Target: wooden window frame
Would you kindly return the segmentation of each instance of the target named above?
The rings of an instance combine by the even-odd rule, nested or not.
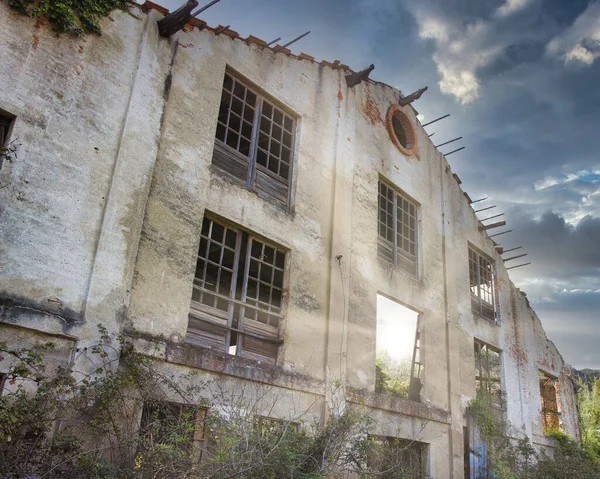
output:
[[[235,227],[210,215],[204,215],[200,245],[191,301],[186,339],[190,343],[223,351],[230,354],[275,364],[277,360],[278,348],[284,342],[279,337],[280,324],[284,319],[284,290],[287,253],[285,249],[243,229]],[[206,279],[209,266],[217,270],[216,280],[218,284],[212,290]],[[219,290],[223,271],[231,276],[226,294]],[[211,259],[211,244],[220,246],[219,265]],[[214,224],[224,230],[222,244],[213,238]],[[233,256],[229,268],[222,265],[226,247]],[[228,240],[227,235],[231,232],[235,239],[235,247],[225,246],[227,240],[231,246],[233,237]],[[268,290],[268,300],[261,299],[261,293]]]
[[[498,410],[503,410],[502,393],[502,388],[500,375],[501,365],[501,351],[498,349],[478,339],[474,339],[475,378],[476,386],[476,391],[483,391],[492,401],[491,406]],[[497,357],[498,377],[491,376],[492,366],[489,358],[484,352],[494,353]],[[493,400],[495,396],[499,397],[497,401]],[[492,384],[496,384],[497,388],[492,387]]]
[[[414,276],[418,278],[419,232],[419,213],[420,205],[402,191],[380,178],[378,182],[378,255],[389,262]],[[386,236],[390,231],[392,236],[391,240]],[[388,197],[391,191],[392,198]],[[388,225],[391,219],[392,225]],[[401,212],[402,219],[399,218]],[[384,195],[384,187],[386,192]]]
[[[291,205],[291,189],[294,166],[294,150],[296,138],[297,116],[234,72],[226,70],[222,86],[220,106],[216,129],[212,164],[232,176],[246,187],[269,199],[274,199],[289,209]],[[234,99],[240,106],[239,114],[233,110]],[[238,94],[240,88],[244,90],[243,99]],[[249,94],[254,97],[254,103],[248,100]],[[231,83],[231,91],[226,87],[229,79]],[[271,168],[274,163],[278,166]],[[234,139],[230,140],[230,133]]]
[[[471,298],[471,307],[473,312],[482,317],[493,322],[497,322],[497,309],[495,271],[495,262],[490,258],[469,245],[468,253],[469,259],[469,275]],[[487,281],[482,280],[482,276],[486,273],[490,276]]]

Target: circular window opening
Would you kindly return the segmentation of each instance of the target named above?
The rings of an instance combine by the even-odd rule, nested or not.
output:
[[[404,112],[399,105],[392,105],[388,111],[387,120],[387,127],[391,139],[398,149],[405,155],[410,156],[415,154],[417,144],[415,131],[409,117]]]

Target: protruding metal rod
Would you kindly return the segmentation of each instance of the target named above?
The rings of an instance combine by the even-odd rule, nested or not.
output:
[[[267,47],[270,46],[280,40],[281,40],[281,37],[279,37],[270,42],[266,44]]]
[[[445,156],[449,156],[449,155],[462,150],[466,148],[467,147],[462,147],[460,148],[459,148],[448,153],[442,153],[444,157]]]
[[[517,247],[505,250],[504,249],[504,253],[505,253],[517,250],[522,248],[522,246],[519,246]]]
[[[459,140],[463,138],[462,136],[437,145],[434,146],[437,148]]]
[[[488,199],[488,197],[486,197],[476,200],[471,201],[471,204],[480,202]]]
[[[478,221],[482,221],[481,222],[489,220],[495,218],[505,215],[505,213],[500,213],[500,214],[489,217],[484,219],[481,219]]]
[[[422,125],[422,127],[425,127],[438,121],[448,117],[451,115],[449,114],[447,114],[443,116],[433,120],[429,122]]]
[[[217,36],[221,33],[228,29],[231,26],[229,25],[225,26],[223,26],[217,29],[214,33],[215,36]]]
[[[528,255],[528,253],[524,253],[524,254],[514,256],[509,258],[503,259],[504,263],[505,262],[515,259],[523,257]]]
[[[429,134],[428,137],[432,137],[435,133],[436,132]]]
[[[478,230],[481,232],[482,231],[487,231],[487,230],[506,225],[506,221],[499,221],[501,222],[494,223],[487,225],[485,225],[479,226]]]
[[[275,51],[278,51],[282,49],[286,48],[292,44],[298,41],[312,32],[308,31],[303,34],[299,36],[282,46],[278,47],[275,48]]]
[[[192,12],[192,16],[195,17],[199,14],[206,10],[217,3],[221,1],[219,0],[213,0],[208,4],[200,8],[194,12]]]
[[[518,268],[524,266],[529,265],[532,263],[530,262],[522,264],[514,266],[512,266],[505,269],[508,270]]]
[[[492,235],[489,236],[489,238],[495,237],[501,235],[512,232],[514,230],[508,230],[506,231]]]
[[[496,207],[498,205],[495,205],[488,207],[473,211],[476,213],[483,211],[485,211]]]

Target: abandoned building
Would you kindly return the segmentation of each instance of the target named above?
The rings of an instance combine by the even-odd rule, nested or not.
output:
[[[15,346],[53,340],[55,361],[77,362],[75,351],[98,343],[100,323],[112,334],[136,332],[135,347],[181,375],[195,370],[200,378],[223,378],[233,387],[249,382],[275,388],[282,397],[272,412],[275,418],[289,415],[289,405],[319,405],[307,412],[315,422],[323,420],[332,401],[330,384],[338,381],[348,404],[364,404],[377,420],[375,435],[415,440],[422,452],[424,471],[435,479],[474,477],[485,458],[473,453],[476,434],[468,414],[469,401],[482,389],[495,396],[516,437],[528,436],[536,448],[551,453],[554,443],[544,432],[553,427],[579,438],[576,398],[569,370],[523,293],[511,283],[500,249],[484,230],[448,161],[434,146],[416,115],[418,104],[395,88],[359,75],[338,61],[328,63],[252,37],[243,38],[229,28],[212,28],[198,19],[168,37],[160,36],[157,25],[167,11],[149,2],[129,14],[118,11],[102,24],[103,34],[79,39],[57,34],[1,4],[0,55],[0,143],[19,145],[16,157],[0,166],[0,340]],[[392,392],[389,363],[405,369],[403,385]]]

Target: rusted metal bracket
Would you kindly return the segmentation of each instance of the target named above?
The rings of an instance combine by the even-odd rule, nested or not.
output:
[[[478,230],[481,232],[484,231],[498,227],[504,226],[506,225],[506,221],[502,221],[494,223],[487,225],[483,225],[479,226]]]
[[[194,8],[198,6],[198,0],[188,0],[187,3],[158,21],[159,34],[163,37],[168,37],[180,30],[193,18],[192,11]]]
[[[427,86],[425,87],[420,89],[416,91],[405,97],[401,98],[397,103],[401,106],[405,106],[419,99],[425,91],[427,91],[428,87]]]
[[[354,72],[346,76],[346,80],[347,86],[351,88],[359,84],[363,81],[367,80],[371,72],[375,67],[373,63],[370,66],[358,72]]]

